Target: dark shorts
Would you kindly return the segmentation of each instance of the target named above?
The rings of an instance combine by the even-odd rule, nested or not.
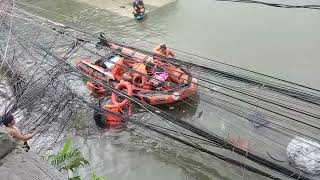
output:
[[[23,147],[23,148],[27,153],[30,149],[30,147],[27,142],[24,142]]]
[[[135,16],[133,17],[143,16],[143,13],[137,13],[133,15]]]

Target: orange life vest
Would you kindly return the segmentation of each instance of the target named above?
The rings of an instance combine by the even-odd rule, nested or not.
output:
[[[147,75],[146,65],[145,65],[141,63],[137,63],[133,66],[133,70],[142,74]]]
[[[116,114],[118,114],[122,115],[122,108],[118,105],[120,104],[114,105],[115,104],[109,105],[109,104],[104,106],[105,107],[103,108],[112,112],[107,112],[106,119],[106,123],[110,125],[117,125],[121,123],[122,117]],[[115,113],[112,113],[113,112]]]

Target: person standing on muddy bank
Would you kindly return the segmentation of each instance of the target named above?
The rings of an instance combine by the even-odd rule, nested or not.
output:
[[[12,114],[5,114],[2,118],[2,122],[5,126],[5,130],[7,133],[8,134],[14,138],[15,138],[22,141],[24,146],[23,147],[27,153],[30,149],[30,148],[27,142],[29,140],[35,136],[36,134],[40,132],[38,129],[33,130],[31,133],[24,135],[20,132],[20,131],[15,125],[15,120]]]

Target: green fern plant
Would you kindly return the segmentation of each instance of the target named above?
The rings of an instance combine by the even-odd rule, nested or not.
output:
[[[81,167],[89,166],[90,164],[88,160],[86,160],[79,149],[80,148],[73,149],[72,146],[72,141],[69,137],[66,141],[62,150],[56,154],[52,155],[49,156],[48,159],[52,165],[58,169],[60,171],[64,170],[65,172],[66,170],[69,180],[79,180],[83,179],[79,176],[71,177],[70,179],[69,172],[70,171],[73,173],[75,169],[77,169]],[[103,179],[105,178],[96,176],[93,172],[92,180],[105,180]]]
[[[94,180],[104,180],[104,178],[102,177],[96,176],[94,172],[91,179]]]
[[[89,165],[89,163],[83,156],[79,149],[80,148],[74,149],[71,147],[72,142],[70,138],[68,138],[65,143],[63,149],[55,155],[53,155],[49,156],[49,160],[53,166],[55,166],[59,171],[66,170],[66,171],[70,170],[73,172],[76,168],[87,166]]]

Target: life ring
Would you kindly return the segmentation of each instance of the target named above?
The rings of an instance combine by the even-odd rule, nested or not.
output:
[[[106,124],[111,125],[117,125],[121,123],[122,119],[121,115],[117,115],[122,113],[120,112],[122,111],[120,106],[118,105],[120,104],[114,104],[110,105],[108,104],[103,107],[106,111],[107,110],[111,112],[107,112],[106,119],[105,118]]]
[[[128,72],[124,73],[121,77],[121,79],[126,81],[131,82],[132,81],[132,77],[130,73],[131,72]]]
[[[106,113],[105,119],[106,125],[117,125],[121,123],[122,121],[122,117],[125,116],[131,116],[132,112],[132,108],[130,104],[127,104],[128,107],[127,112],[124,112],[123,107],[120,107],[120,104],[108,104],[103,107],[104,109],[110,111]]]
[[[143,87],[143,83],[142,76],[141,75],[135,74],[132,80],[132,84],[138,87]]]
[[[147,78],[143,76],[136,73],[132,79],[132,81],[133,85],[139,88],[145,89],[149,90],[152,89],[152,85],[151,83],[147,81]]]
[[[102,97],[106,94],[107,94],[108,91],[101,86],[91,81],[88,81],[87,84],[88,89],[89,89],[94,97],[98,98]]]
[[[119,83],[114,87],[118,90],[127,89],[127,93],[129,96],[133,96],[133,92],[132,85],[130,83],[123,81]],[[118,96],[116,93],[112,93],[112,103],[115,105],[121,107],[119,108],[123,107],[129,103],[128,99],[124,99],[123,101],[119,103],[117,100]]]

